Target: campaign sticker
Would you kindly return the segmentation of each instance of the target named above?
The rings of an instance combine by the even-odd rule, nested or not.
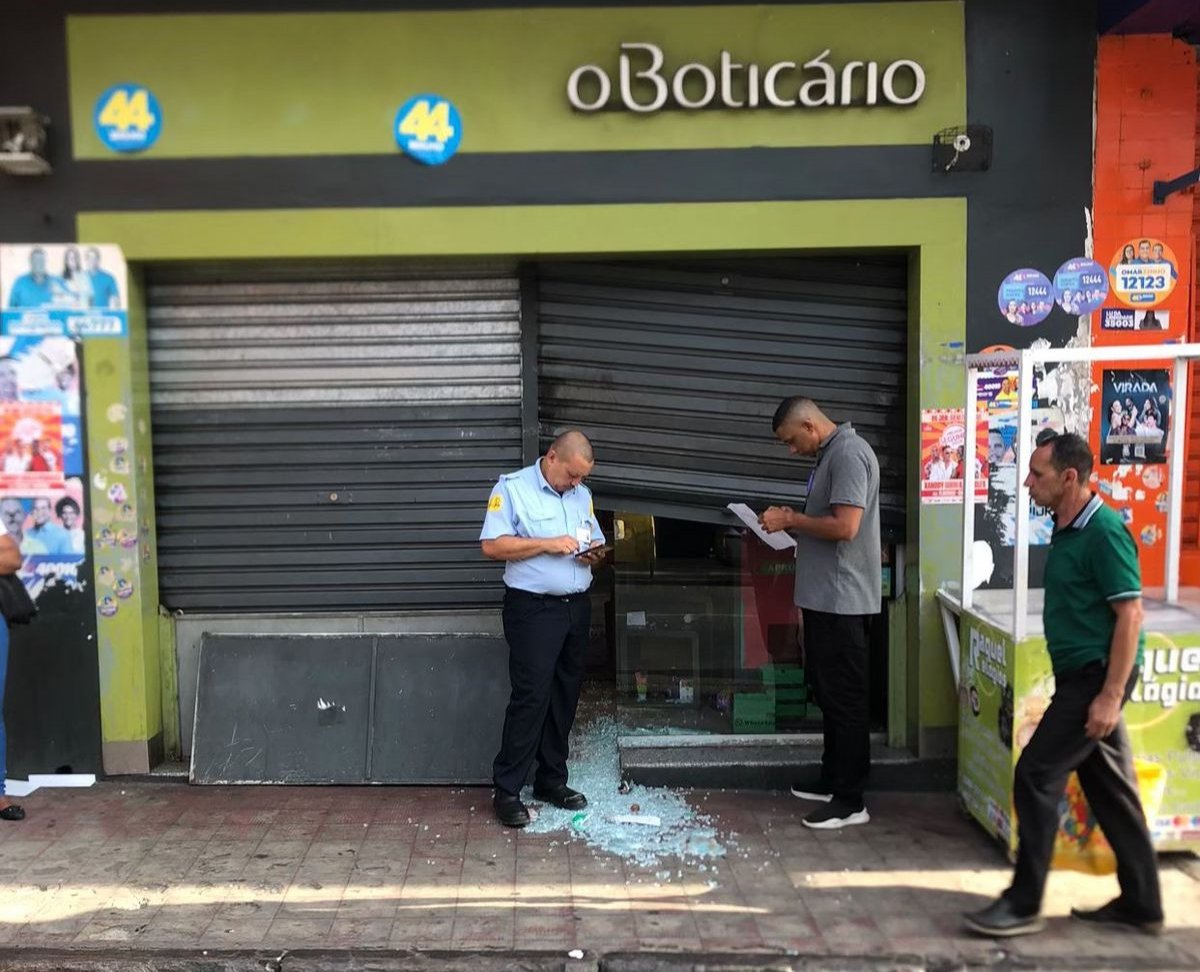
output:
[[[1108,296],[1108,277],[1103,267],[1095,261],[1087,258],[1076,258],[1067,261],[1059,268],[1054,277],[1055,300],[1064,311],[1073,317],[1089,314],[1100,308]]]
[[[1108,331],[1132,331],[1136,329],[1135,311],[1118,308],[1103,308],[1101,315],[1101,329]]]
[[[162,126],[162,111],[153,93],[146,87],[134,84],[119,84],[107,89],[97,101],[94,114],[95,129],[101,141],[110,150],[123,153],[138,152],[150,148],[158,139]]]
[[[1142,308],[1157,306],[1166,300],[1175,288],[1178,278],[1178,262],[1173,250],[1161,240],[1149,236],[1127,241],[1114,255],[1109,272],[1113,294],[1125,306]]]
[[[400,149],[415,160],[428,165],[439,165],[449,160],[457,152],[462,136],[462,120],[457,108],[448,100],[436,94],[417,94],[404,103],[397,113],[394,125],[395,138]]]
[[[1051,281],[1038,270],[1026,268],[1014,271],[1004,278],[998,290],[998,305],[1001,312],[1010,323],[1024,327],[1037,325],[1045,319],[1054,305],[1054,290]]]

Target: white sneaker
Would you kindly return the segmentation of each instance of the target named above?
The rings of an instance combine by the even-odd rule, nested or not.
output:
[[[832,799],[832,794],[827,792],[822,792],[818,790],[810,790],[802,789],[800,784],[793,784],[790,789],[792,795],[800,799],[814,802],[829,803]]]
[[[850,826],[867,824],[870,820],[869,814],[865,807],[857,811],[848,812],[838,808],[827,808],[814,811],[803,818],[802,823],[811,829],[826,830],[833,830],[840,829]]]

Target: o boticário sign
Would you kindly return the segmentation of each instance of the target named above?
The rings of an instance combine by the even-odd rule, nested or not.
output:
[[[783,60],[766,65],[739,62],[731,51],[722,50],[714,66],[696,61],[670,67],[660,46],[646,42],[620,43],[616,71],[617,100],[613,103],[614,74],[598,64],[583,64],[572,71],[565,86],[569,103],[580,112],[595,112],[612,107],[640,113],[654,113],[669,106],[689,110],[721,107],[729,109],[906,106],[917,104],[926,90],[926,74],[920,62],[905,58],[885,64],[875,61],[848,60],[836,67],[830,48],[803,62]]]

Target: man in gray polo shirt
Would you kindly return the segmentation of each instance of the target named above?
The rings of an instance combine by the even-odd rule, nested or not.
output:
[[[824,748],[820,777],[813,783],[798,783],[791,788],[795,796],[824,804],[805,816],[802,823],[814,829],[834,829],[870,822],[863,797],[870,766],[868,706],[869,627],[873,616],[881,611],[881,553],[879,507],[879,466],[874,452],[848,423],[834,424],[811,399],[797,396],[783,400],[773,418],[773,430],[793,455],[816,456],[816,465],[809,479],[804,514],[787,507],[770,507],[760,518],[765,530],[790,530],[797,540],[795,600],[803,615],[806,670],[824,721]]]

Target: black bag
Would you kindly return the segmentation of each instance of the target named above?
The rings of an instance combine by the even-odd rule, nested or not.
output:
[[[9,624],[28,624],[37,614],[38,610],[21,579],[15,574],[0,575],[0,612]]]

